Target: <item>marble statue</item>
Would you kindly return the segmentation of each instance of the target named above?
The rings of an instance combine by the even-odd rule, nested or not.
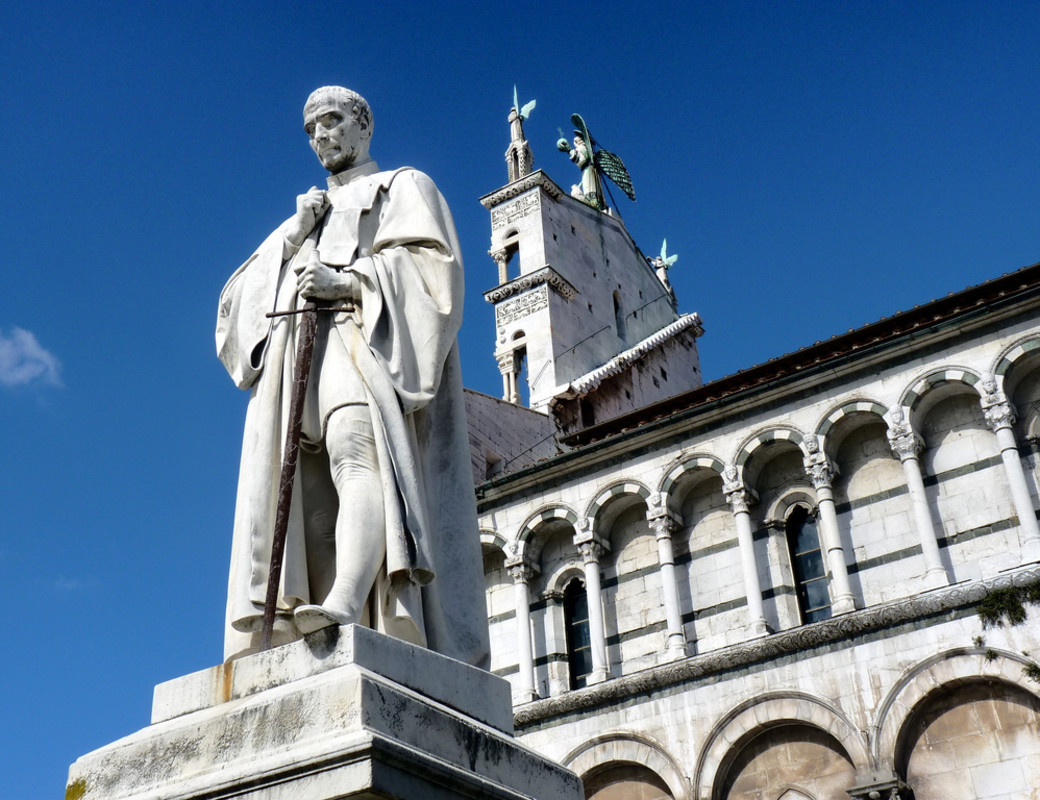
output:
[[[257,649],[270,562],[278,481],[292,382],[300,310],[307,298],[328,301],[330,308],[320,313],[304,409],[300,453],[292,499],[275,626],[276,645],[330,625],[360,623],[471,664],[487,666],[489,647],[479,543],[457,345],[463,305],[463,270],[454,226],[448,207],[429,176],[409,167],[383,172],[369,154],[374,120],[364,98],[343,87],[322,87],[311,94],[304,107],[304,127],[313,150],[330,175],[325,190],[314,187],[297,198],[296,213],[271,234],[229,280],[220,296],[216,337],[218,355],[238,387],[249,391],[233,537],[224,656],[230,659]]]

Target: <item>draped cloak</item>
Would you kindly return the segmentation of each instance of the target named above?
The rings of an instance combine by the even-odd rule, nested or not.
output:
[[[357,369],[375,434],[386,521],[386,557],[369,604],[373,627],[466,662],[487,667],[489,647],[479,543],[457,343],[463,305],[463,270],[453,221],[443,198],[428,176],[409,167],[382,173],[372,161],[329,178],[330,208],[294,257],[284,261],[284,236],[290,221],[283,223],[231,277],[220,295],[216,336],[218,356],[239,388],[249,390],[232,544],[225,640],[225,659],[255,650],[267,584],[279,479],[291,391],[298,315],[267,317],[267,312],[301,308],[295,268],[318,247],[322,263],[353,272],[360,287],[356,310],[335,311],[329,324],[318,327],[340,340],[312,370]],[[297,605],[314,602],[308,586],[300,474],[294,487],[279,596],[279,611],[287,614]]]

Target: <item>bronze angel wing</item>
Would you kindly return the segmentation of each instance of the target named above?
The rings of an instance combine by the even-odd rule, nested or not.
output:
[[[620,157],[611,152],[603,150],[597,150],[594,156],[596,166],[600,172],[610,178],[628,196],[630,200],[635,201],[634,188],[629,174]]]

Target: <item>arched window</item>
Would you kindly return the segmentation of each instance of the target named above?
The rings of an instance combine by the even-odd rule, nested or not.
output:
[[[831,617],[831,602],[828,589],[828,581],[815,516],[806,506],[798,505],[789,514],[786,521],[786,533],[794,575],[796,592],[803,623],[810,623]]]
[[[587,677],[592,671],[592,664],[587,592],[581,581],[576,578],[568,583],[564,590],[563,600],[570,688],[577,689],[585,686]]]

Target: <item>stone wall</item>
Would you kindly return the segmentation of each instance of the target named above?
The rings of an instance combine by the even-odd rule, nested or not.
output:
[[[1022,671],[1040,656],[1036,615],[1020,628],[983,632],[973,610],[985,591],[1009,580],[1038,580],[1037,481],[1034,439],[1040,429],[1040,316],[1025,311],[1010,319],[874,354],[869,364],[850,361],[827,372],[663,423],[563,454],[517,482],[482,486],[479,508],[487,548],[498,547],[502,556],[488,560],[494,671],[513,682],[523,740],[590,778],[591,797],[830,798],[857,787],[913,787],[917,797],[954,797],[952,785],[974,797],[1032,797],[1030,788],[999,793],[1000,786],[1040,786],[1038,687]],[[598,573],[604,680],[571,692],[561,592],[575,578],[589,588],[590,569]],[[826,561],[831,619],[805,625],[786,526],[798,506],[814,515]],[[531,662],[525,664],[518,644],[517,604],[529,599]],[[528,571],[505,575],[506,561]]]
[[[522,406],[504,401],[469,389],[464,390],[474,482],[479,484],[507,471],[512,472],[543,459],[550,458],[558,453],[551,421],[547,416]]]

